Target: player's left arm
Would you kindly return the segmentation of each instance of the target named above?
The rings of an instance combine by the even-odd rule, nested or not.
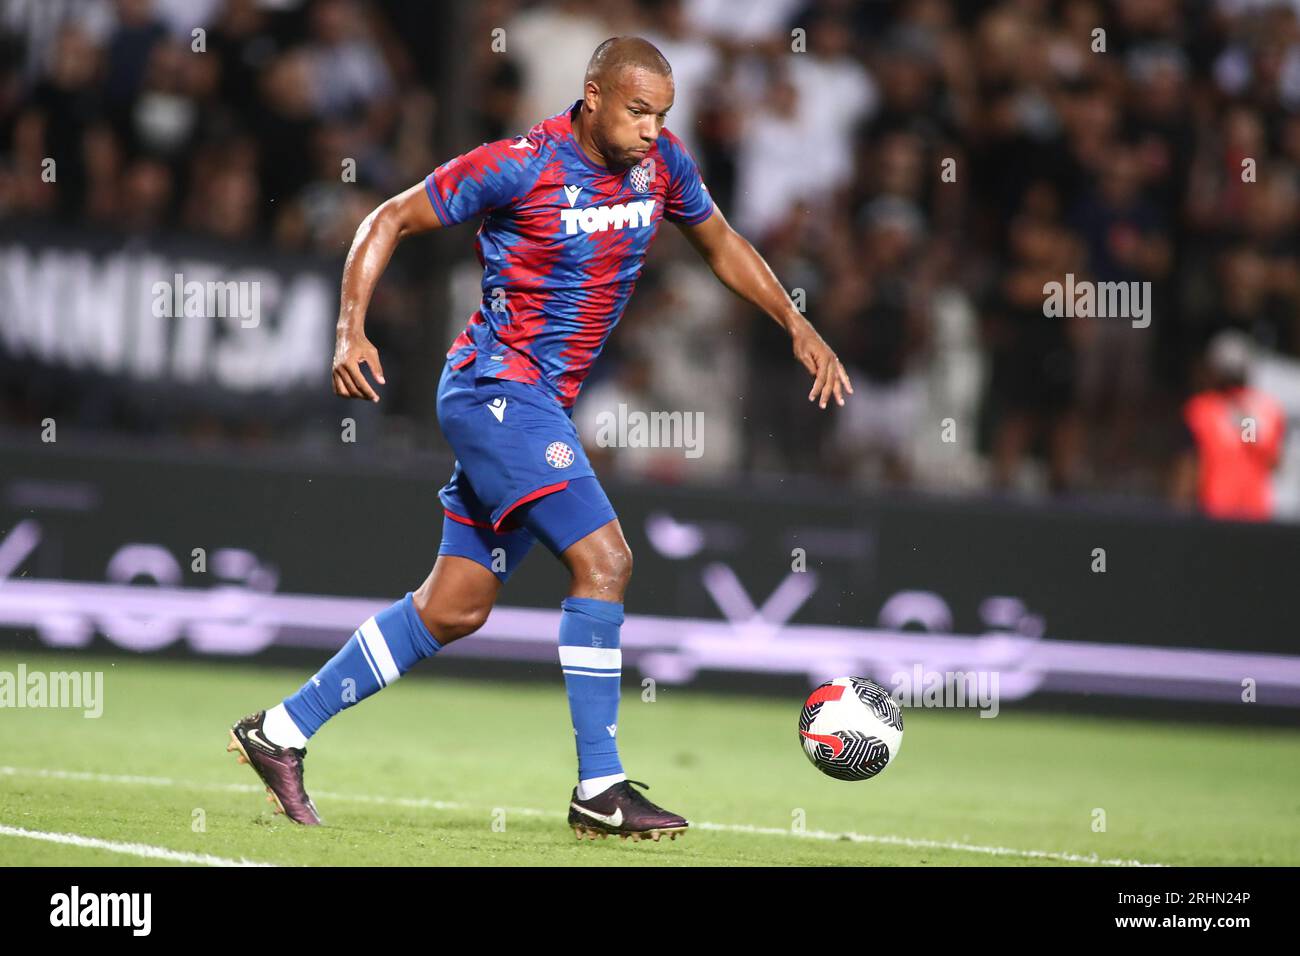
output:
[[[711,215],[696,224],[677,223],[680,229],[723,284],[735,293],[766,313],[790,334],[795,356],[815,379],[808,400],[817,400],[824,409],[830,396],[842,407],[844,391],[854,392],[849,377],[835,353],[795,306],[767,263],[748,241],[731,227],[715,203]]]

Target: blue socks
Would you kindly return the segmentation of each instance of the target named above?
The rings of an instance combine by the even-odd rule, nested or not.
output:
[[[624,618],[622,604],[590,598],[567,597],[563,602],[559,638],[559,656],[565,681],[576,738],[580,781],[611,777],[621,778],[623,768],[619,759],[616,740],[621,671],[620,628]]]
[[[366,698],[396,680],[421,659],[436,654],[442,647],[425,626],[415,609],[412,594],[408,592],[404,598],[363,623],[343,648],[294,694],[284,700],[283,705],[303,736],[309,738],[332,716]]]
[[[567,597],[561,604],[559,656],[570,706],[578,756],[580,799],[586,799],[625,778],[618,753],[616,738],[621,676],[620,628],[624,619],[623,604],[590,598]],[[344,647],[295,693],[268,714],[267,730],[280,727],[279,737],[288,745],[301,746],[331,717],[391,684],[421,659],[436,654],[442,647],[421,621],[410,593],[360,626]],[[286,714],[292,726],[283,722]]]

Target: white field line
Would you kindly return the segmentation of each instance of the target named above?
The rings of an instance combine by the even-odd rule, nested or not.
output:
[[[210,866],[235,867],[268,866],[273,864],[260,863],[242,859],[236,860],[205,854],[192,853],[139,843],[128,843],[108,840],[76,834],[39,831],[10,826],[0,823],[0,837],[15,837],[106,851],[144,858]]]
[[[995,856],[1119,867],[1159,867],[1164,865],[1131,859],[1112,858],[1053,851],[1033,850],[896,836],[812,830],[798,832],[790,829],[749,825],[690,821],[691,827],[703,830],[805,839],[899,846],[921,849],[949,850]],[[248,784],[227,784],[190,782],[170,778],[0,766],[0,776],[24,776],[98,783],[170,787],[228,792],[263,793],[265,787]],[[313,798],[419,809],[450,810],[469,810],[482,809],[469,804],[425,798],[376,796],[313,790]],[[565,812],[518,807],[501,807],[507,813],[543,817],[564,817]]]

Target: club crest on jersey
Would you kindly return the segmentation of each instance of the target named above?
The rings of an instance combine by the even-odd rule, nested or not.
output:
[[[545,458],[548,464],[557,469],[566,468],[572,464],[575,456],[572,448],[564,442],[556,441],[549,444],[545,452]]]
[[[634,191],[641,193],[647,192],[653,182],[655,173],[655,160],[648,157],[639,164],[631,169],[628,174],[629,183]]]

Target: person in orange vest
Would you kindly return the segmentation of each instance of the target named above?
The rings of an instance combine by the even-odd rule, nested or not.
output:
[[[1247,385],[1252,355],[1251,339],[1239,331],[1224,331],[1213,338],[1207,352],[1208,387],[1192,396],[1182,407],[1188,447],[1176,465],[1174,499],[1188,505],[1193,503],[1207,516],[1222,519],[1265,521],[1273,514],[1272,473],[1280,459],[1286,424],[1283,409],[1272,397]]]

